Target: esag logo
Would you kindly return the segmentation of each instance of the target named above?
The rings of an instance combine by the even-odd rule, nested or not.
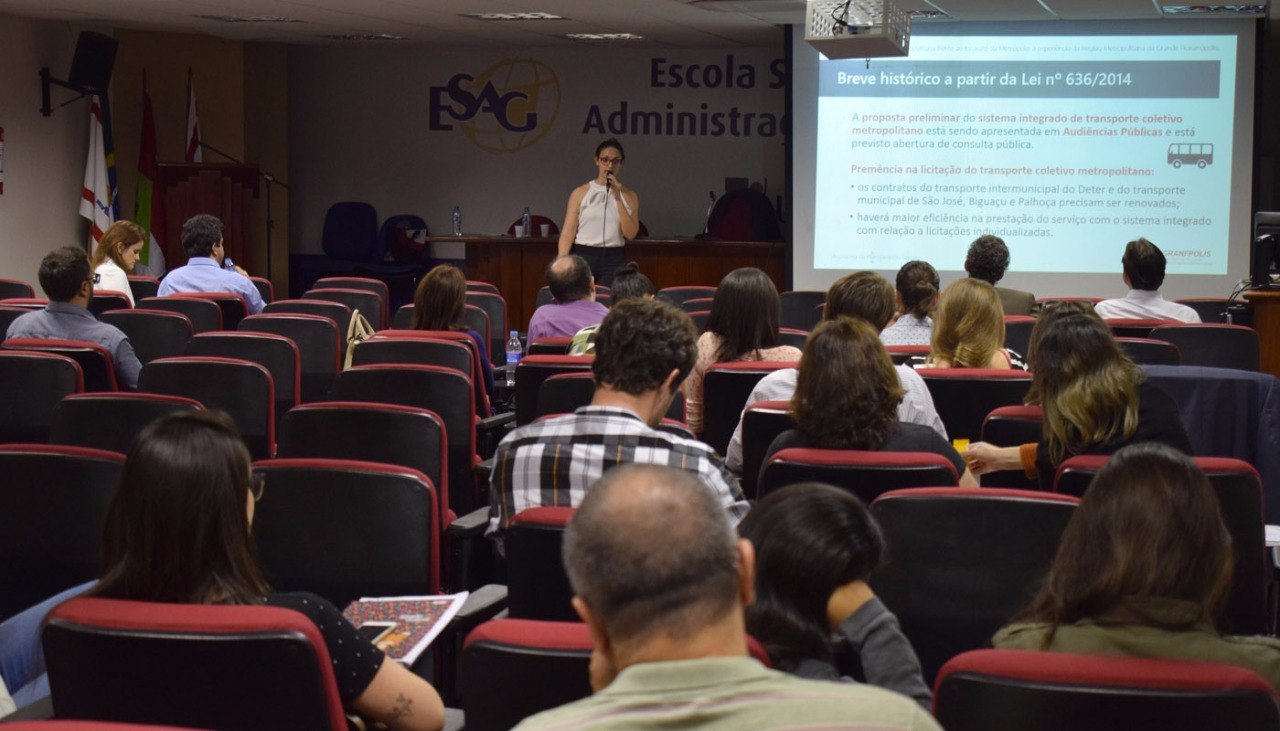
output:
[[[429,130],[448,131],[454,128],[454,121],[473,144],[489,152],[515,152],[530,146],[545,135],[555,121],[560,103],[560,89],[558,80],[551,68],[541,62],[530,59],[503,59],[473,77],[468,74],[457,74],[444,86],[430,88]]]

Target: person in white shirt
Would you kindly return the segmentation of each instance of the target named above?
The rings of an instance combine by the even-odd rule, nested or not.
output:
[[[827,292],[824,319],[851,317],[863,319],[880,333],[893,317],[895,305],[893,286],[884,278],[872,271],[860,271],[845,276],[833,283]],[[946,440],[947,434],[942,421],[936,410],[930,393],[921,376],[908,366],[894,366],[899,380],[906,392],[896,411],[900,422],[919,424],[932,428]],[[796,369],[789,368],[774,372],[760,380],[746,401],[747,405],[763,401],[790,400],[795,392],[798,373]],[[740,471],[743,465],[742,422],[741,417],[726,451],[725,465],[733,470]]]
[[[99,290],[119,291],[127,297],[131,305],[136,305],[128,279],[128,274],[132,272],[140,256],[146,237],[142,228],[135,223],[125,220],[120,220],[110,225],[104,234],[90,261],[90,265],[94,278],[94,289]]]
[[[1131,288],[1126,297],[1106,300],[1095,304],[1095,312],[1104,319],[1150,319],[1173,320],[1191,323],[1202,322],[1196,311],[1188,306],[1165,300],[1158,291],[1165,278],[1166,259],[1161,250],[1152,242],[1144,238],[1140,238],[1127,244],[1122,260],[1124,283]]]

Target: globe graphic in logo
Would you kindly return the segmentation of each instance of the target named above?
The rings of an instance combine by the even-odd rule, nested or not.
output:
[[[514,127],[525,127],[531,115],[536,115],[536,126],[527,131],[513,132],[504,128],[493,114],[478,114],[471,120],[460,124],[460,129],[475,145],[487,151],[511,153],[529,147],[543,137],[551,128],[558,114],[561,99],[558,79],[550,67],[543,63],[532,59],[505,59],[480,72],[471,84],[474,90],[482,89],[489,82],[499,94],[505,95],[514,92],[525,95],[525,98],[513,98],[505,110],[506,119]],[[499,115],[503,110],[495,110]]]

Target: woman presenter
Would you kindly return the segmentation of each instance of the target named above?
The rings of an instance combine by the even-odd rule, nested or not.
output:
[[[612,283],[615,270],[625,262],[624,247],[627,239],[635,238],[639,230],[639,201],[635,192],[621,184],[617,176],[626,157],[619,141],[611,138],[599,144],[594,152],[598,175],[595,179],[575,189],[570,195],[558,245],[558,255],[577,254],[588,262],[597,284],[608,286]]]

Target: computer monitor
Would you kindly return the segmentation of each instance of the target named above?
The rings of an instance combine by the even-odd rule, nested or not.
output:
[[[1250,261],[1250,283],[1254,288],[1278,286],[1274,275],[1280,268],[1277,262],[1277,255],[1280,251],[1280,212],[1268,212],[1260,211],[1255,213]]]

